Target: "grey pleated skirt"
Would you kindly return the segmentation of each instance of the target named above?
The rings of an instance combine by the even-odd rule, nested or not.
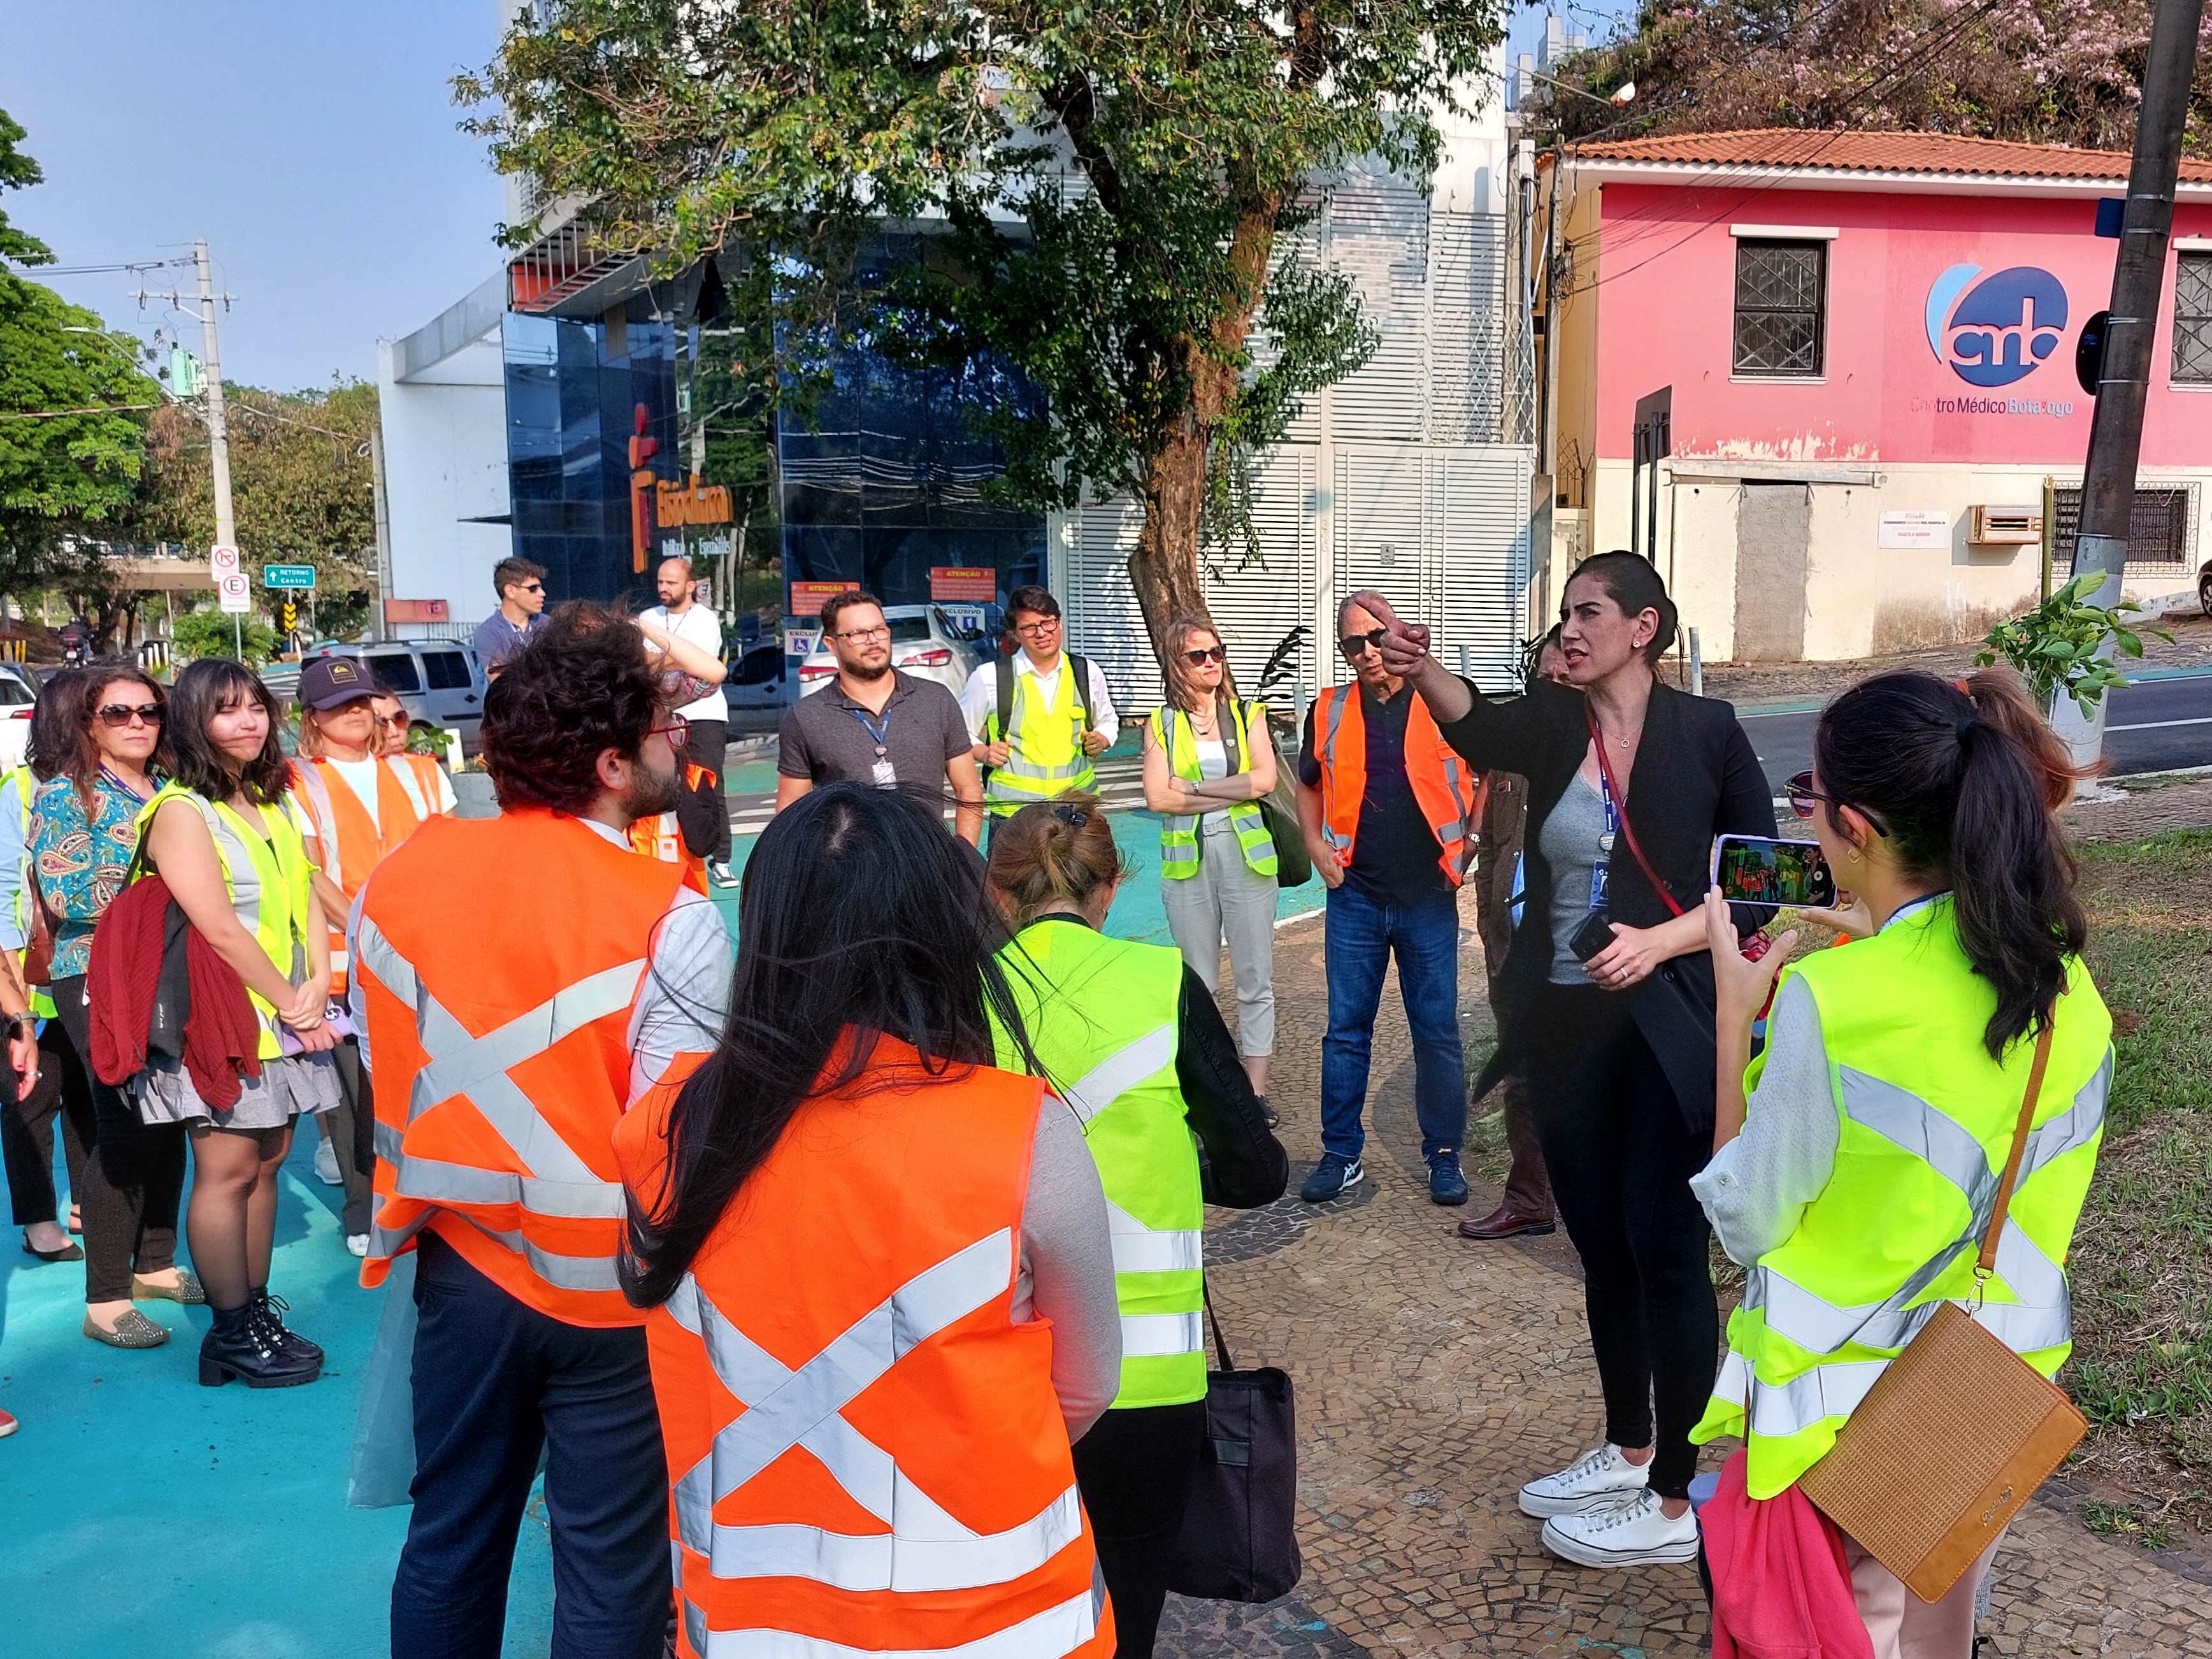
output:
[[[340,1104],[341,1092],[333,1054],[326,1052],[264,1060],[258,1079],[241,1079],[240,1098],[227,1111],[209,1107],[199,1097],[186,1070],[163,1059],[154,1060],[132,1085],[139,1115],[149,1125],[167,1123],[207,1124],[221,1129],[258,1130],[283,1127],[296,1115],[318,1114]]]

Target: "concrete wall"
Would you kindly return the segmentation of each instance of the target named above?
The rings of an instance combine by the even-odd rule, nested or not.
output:
[[[489,571],[511,551],[503,359],[497,335],[468,345],[415,379],[395,379],[392,343],[380,342],[380,391],[392,557],[392,599],[447,600],[455,623],[474,623],[495,608]],[[425,627],[403,626],[393,631],[403,637],[430,633]]]

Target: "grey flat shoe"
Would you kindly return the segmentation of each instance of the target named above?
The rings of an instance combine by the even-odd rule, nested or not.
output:
[[[204,1287],[191,1270],[179,1268],[175,1286],[160,1285],[134,1274],[132,1279],[132,1300],[137,1301],[166,1300],[185,1305],[206,1305],[207,1298]]]
[[[83,1323],[83,1334],[93,1340],[116,1348],[134,1350],[157,1347],[169,1340],[170,1332],[132,1309],[125,1311],[118,1320],[112,1332],[102,1329],[88,1316]]]

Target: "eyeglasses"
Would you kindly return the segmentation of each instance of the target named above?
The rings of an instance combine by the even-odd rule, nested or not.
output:
[[[1832,811],[1844,808],[1848,803],[1816,791],[1814,787],[1814,775],[1810,769],[1794,775],[1784,782],[1783,793],[1796,816],[1804,819],[1812,818],[1816,802],[1827,805]],[[1875,815],[1865,809],[1855,807],[1879,836],[1887,838],[1887,826]]]
[[[1059,617],[1037,619],[1030,623],[1017,625],[1012,631],[1018,636],[1027,638],[1040,637],[1046,634],[1058,630],[1061,625],[1061,620]]]
[[[1388,629],[1378,628],[1362,634],[1342,635],[1338,642],[1342,654],[1348,659],[1356,659],[1366,649],[1371,647],[1379,652],[1388,635]]]
[[[1188,649],[1182,653],[1184,659],[1194,666],[1200,666],[1209,662],[1225,663],[1225,647],[1218,645],[1212,647]]]
[[[378,726],[393,728],[405,728],[409,724],[409,718],[404,711],[395,714],[374,714],[373,717]]]
[[[672,716],[668,724],[649,729],[647,736],[665,735],[672,749],[682,750],[686,745],[690,724],[684,716]]]
[[[869,628],[848,629],[841,633],[831,634],[829,637],[858,644],[888,639],[891,631],[886,624]]]
[[[148,726],[158,726],[163,721],[164,709],[159,702],[138,705],[112,704],[102,706],[98,711],[98,718],[105,726],[122,729],[136,720]]]

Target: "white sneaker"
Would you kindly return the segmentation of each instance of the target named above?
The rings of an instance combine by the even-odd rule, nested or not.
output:
[[[334,1187],[343,1185],[343,1180],[333,1145],[330,1140],[319,1138],[313,1157],[315,1173],[325,1184]]]
[[[715,886],[726,889],[736,888],[740,881],[727,860],[718,860],[708,862],[708,869],[710,878]]]
[[[1541,1533],[1542,1542],[1553,1554],[1580,1565],[1604,1568],[1692,1562],[1698,1558],[1699,1536],[1694,1511],[1688,1510],[1672,1520],[1663,1514],[1660,1495],[1646,1490],[1606,1509],[1581,1514],[1558,1516],[1547,1521]]]
[[[1519,1490],[1518,1506],[1523,1514],[1539,1518],[1579,1514],[1607,1508],[1646,1489],[1650,1468],[1630,1463],[1615,1443],[1607,1443],[1588,1453],[1564,1471],[1528,1482]]]
[[[347,1235],[345,1242],[349,1252],[356,1258],[366,1258],[371,1237],[366,1233]]]

